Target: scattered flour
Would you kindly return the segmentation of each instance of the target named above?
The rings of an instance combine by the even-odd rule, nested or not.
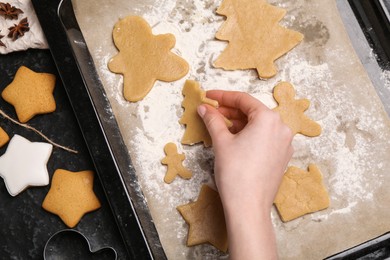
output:
[[[390,69],[388,70],[384,70],[382,74],[382,77],[381,77],[385,85],[385,86],[386,89],[390,89]]]

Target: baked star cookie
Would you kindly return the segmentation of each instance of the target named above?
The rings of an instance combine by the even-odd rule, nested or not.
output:
[[[293,166],[289,167],[282,180],[281,184],[274,202],[279,213],[283,221],[286,222],[302,216],[306,214],[326,209],[330,205],[329,196],[322,182],[322,175],[316,165],[310,163],[308,171],[303,170]]]
[[[30,186],[45,186],[49,184],[49,177],[47,169],[47,163],[50,157],[52,150],[52,145],[47,143],[35,142],[31,142],[23,137],[15,134],[8,145],[6,152],[0,158],[0,175],[4,180],[7,190],[11,196],[16,196],[25,189]]]
[[[0,148],[6,144],[9,140],[9,137],[7,133],[6,133],[2,127],[0,127]]]
[[[21,66],[16,73],[14,80],[3,90],[2,95],[3,99],[14,106],[16,111],[17,116],[20,122],[24,123],[28,121],[36,115],[54,112],[56,108],[56,105],[53,93],[55,85],[55,75],[47,73],[37,73],[24,66]]]
[[[166,155],[161,161],[162,164],[167,165],[167,170],[166,174],[164,178],[164,181],[169,184],[170,183],[174,180],[177,175],[185,179],[189,179],[192,177],[192,173],[184,167],[182,163],[185,159],[185,155],[183,154],[179,154],[177,150],[177,146],[173,143],[167,143],[164,148],[164,151]]]
[[[280,82],[274,89],[274,97],[278,105],[274,110],[279,113],[283,121],[286,125],[290,127],[294,135],[298,133],[311,137],[319,136],[321,134],[322,130],[320,125],[303,114],[310,107],[310,101],[306,99],[295,100],[295,91],[293,87],[290,83],[286,82]]]
[[[189,229],[187,241],[187,246],[192,246],[207,243],[211,244],[221,251],[226,252],[228,247],[227,233],[223,208],[218,192],[212,189],[208,185],[203,185],[199,195],[197,201],[176,207],[185,220],[189,225]]]
[[[116,23],[113,32],[113,41],[120,52],[110,60],[107,67],[113,72],[123,74],[124,78],[124,96],[126,100],[133,102],[143,99],[151,90],[156,80],[169,82],[177,80],[185,76],[189,70],[189,66],[186,61],[170,51],[175,45],[176,40],[173,34],[153,35],[151,28],[147,22],[141,17],[135,16],[129,16]]]
[[[52,183],[50,189],[43,202],[42,207],[48,211],[59,216],[66,225],[71,228],[75,227],[84,215],[85,214],[100,208],[101,204],[93,191],[93,187],[94,173],[91,171],[87,171],[73,172],[61,169],[55,171],[52,179]]]

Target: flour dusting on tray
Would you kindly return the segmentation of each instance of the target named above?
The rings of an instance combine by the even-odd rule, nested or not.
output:
[[[352,48],[337,11],[335,1],[274,0],[270,3],[289,10],[281,24],[304,34],[305,38],[301,44],[286,55],[277,60],[278,74],[272,79],[265,81],[260,80],[255,70],[227,71],[213,68],[212,63],[228,44],[215,39],[215,34],[225,19],[214,12],[222,1],[200,0],[158,0],[137,1],[121,0],[110,3],[101,0],[91,1],[73,1],[77,18],[113,109],[156,226],[165,252],[169,259],[214,259],[227,257],[208,244],[189,248],[185,246],[188,227],[175,208],[196,199],[202,184],[206,183],[213,187],[213,154],[211,148],[205,148],[201,145],[189,146],[179,145],[185,128],[178,122],[183,112],[181,105],[183,98],[181,91],[186,79],[196,79],[205,90],[213,89],[238,90],[247,92],[259,99],[272,109],[276,104],[272,96],[272,89],[279,81],[290,81],[296,89],[298,98],[308,98],[312,103],[306,114],[322,125],[323,131],[320,137],[310,138],[298,135],[294,139],[295,154],[290,164],[305,169],[309,163],[316,163],[323,174],[325,184],[329,192],[331,205],[328,209],[283,224],[275,210],[272,214],[278,240],[280,259],[320,259],[365,241],[390,230],[390,223],[384,223],[389,216],[390,180],[390,134],[389,121],[369,79]],[[175,53],[186,59],[190,66],[190,73],[179,81],[168,83],[157,81],[150,93],[141,102],[131,103],[124,100],[122,92],[123,76],[112,74],[107,67],[108,60],[117,53],[112,41],[112,29],[117,20],[128,15],[140,15],[152,26],[154,34],[171,33],[176,37]],[[166,169],[160,162],[165,155],[163,149],[167,142],[177,143],[179,151],[186,153],[185,166],[194,173],[190,181],[177,178],[169,186],[163,180]],[[369,219],[364,226],[360,225],[362,219]]]

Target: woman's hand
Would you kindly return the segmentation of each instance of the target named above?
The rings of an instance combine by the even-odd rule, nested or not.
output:
[[[248,94],[247,93],[215,90],[207,92],[207,97],[219,101],[219,109],[206,105],[198,106],[198,112],[204,121],[212,139],[215,156],[215,164],[214,168],[216,183],[224,208],[229,238],[230,254],[232,258],[243,259],[265,259],[276,258],[276,247],[270,215],[271,208],[285,170],[293,152],[291,143],[293,138],[292,132],[281,120],[279,114],[271,110],[258,100]],[[227,127],[224,116],[234,123],[231,129]]]

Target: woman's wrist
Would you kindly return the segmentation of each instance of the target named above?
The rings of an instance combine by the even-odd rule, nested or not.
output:
[[[276,259],[277,257],[274,232],[269,207],[245,207],[239,207],[235,209],[231,208],[225,210],[225,215],[229,240],[229,248],[231,259]]]

